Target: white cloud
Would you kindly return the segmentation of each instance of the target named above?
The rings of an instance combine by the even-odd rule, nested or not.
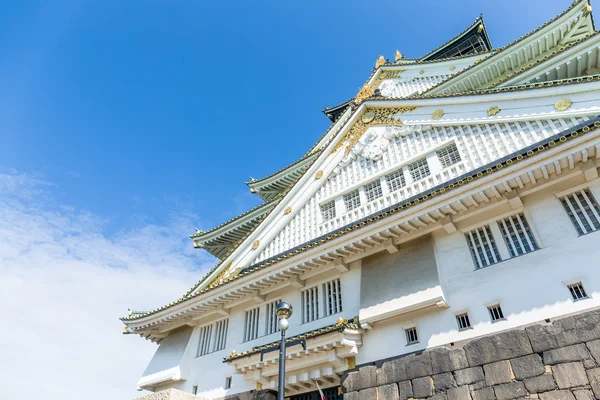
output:
[[[106,234],[103,229],[107,221],[88,212],[52,202],[52,185],[24,174],[11,171],[0,175],[0,309],[2,321],[0,332],[0,381],[2,385],[2,397],[14,400],[42,396],[49,400],[90,399],[130,399],[138,395],[135,386],[157,346],[136,336],[120,334],[122,325],[117,317],[125,315],[127,306],[139,309],[155,308],[179,297],[214,263],[212,259],[194,250],[186,235],[194,225],[195,216],[188,214],[172,215],[172,222],[166,226],[147,225],[114,234]]]

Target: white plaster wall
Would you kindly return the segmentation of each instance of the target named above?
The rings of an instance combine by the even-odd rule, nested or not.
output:
[[[357,359],[357,364],[369,362],[507,329],[558,316],[600,306],[600,271],[597,266],[600,255],[600,232],[579,236],[555,195],[585,182],[583,177],[571,179],[524,198],[524,211],[541,249],[479,270],[475,269],[462,229],[469,229],[468,224],[477,224],[474,219],[457,224],[459,231],[449,235],[441,230],[433,234],[440,281],[449,305],[449,309],[434,309],[413,313],[375,324],[363,337],[363,347]],[[574,302],[565,283],[579,280],[583,282],[585,288],[591,298]],[[507,321],[491,323],[486,305],[496,301],[500,302]],[[468,311],[473,329],[459,332],[454,314]],[[420,340],[419,344],[407,346],[403,328],[416,325]],[[506,205],[481,215],[482,223],[494,214],[500,215],[507,211]],[[590,190],[596,199],[600,199],[600,179],[590,182]],[[505,246],[502,241],[498,246]]]
[[[192,335],[192,327],[185,326],[175,330],[167,337],[162,340],[157,350],[146,369],[143,376],[149,375],[175,367],[181,364],[190,338]]]

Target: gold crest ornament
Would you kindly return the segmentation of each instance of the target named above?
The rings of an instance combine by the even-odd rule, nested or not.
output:
[[[419,71],[419,75],[420,73],[421,75],[425,73],[425,69],[424,71],[423,69]]]
[[[380,55],[376,62],[375,67],[375,68],[379,68],[381,66],[385,64],[385,58],[381,55]]]
[[[317,171],[317,172],[315,176],[315,179],[321,179],[323,176],[323,172],[324,171],[321,170]]]
[[[252,244],[252,249],[254,250],[258,249],[259,245],[260,247],[260,242],[261,241],[257,240]]]
[[[366,124],[370,123],[371,122],[375,119],[376,113],[373,111],[368,111],[362,116],[361,121]]]
[[[395,61],[397,62],[403,58],[403,55],[397,50],[396,49],[395,56]]]
[[[571,100],[567,99],[561,99],[556,102],[554,106],[556,110],[560,111],[564,111],[570,108],[572,104]]]
[[[450,71],[452,71],[456,69],[457,68],[453,65],[452,64],[449,68]]]
[[[477,29],[477,33],[479,33],[479,34],[483,31],[484,27],[484,25],[483,24],[479,24],[478,28]]]
[[[587,4],[584,9],[583,12],[583,16],[587,16],[591,14],[592,10],[592,6],[589,4]]]
[[[441,109],[438,109],[433,112],[432,117],[433,119],[437,120],[443,117],[444,113],[445,112]]]
[[[497,106],[492,106],[488,109],[487,114],[489,116],[493,116],[497,114],[501,111],[499,107]]]
[[[293,207],[289,206],[285,208],[284,213],[285,215],[286,213],[286,215],[291,213],[292,212],[292,208]]]

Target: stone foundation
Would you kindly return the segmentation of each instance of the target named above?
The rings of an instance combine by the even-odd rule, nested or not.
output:
[[[153,393],[140,397],[134,400],[204,400],[204,398],[190,393],[185,392],[175,389],[167,389],[157,392]]]
[[[253,391],[245,392],[225,397],[225,400],[277,400],[277,392],[270,390],[262,390],[258,391],[252,390]]]
[[[547,324],[543,323],[473,339],[458,347],[442,347],[362,366],[354,370],[346,372],[342,378],[342,387],[345,400],[396,400],[419,399],[442,400],[502,400],[535,398],[545,400],[587,400],[600,399],[600,309],[559,319]]]

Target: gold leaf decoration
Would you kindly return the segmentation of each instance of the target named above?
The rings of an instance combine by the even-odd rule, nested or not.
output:
[[[424,71],[423,69],[419,71],[419,74],[424,74],[425,73],[425,69]]]
[[[443,117],[444,113],[445,112],[441,109],[438,109],[433,112],[432,117],[433,119],[437,120]]]
[[[396,49],[395,56],[395,61],[397,62],[403,58],[403,55],[397,50]]]
[[[583,15],[584,17],[590,15],[592,12],[592,6],[589,4],[587,4],[584,9],[583,11]]]
[[[372,96],[373,96],[374,92],[374,91],[370,85],[366,84],[359,90],[359,91],[357,95],[355,97],[355,101],[359,104],[361,103]]]
[[[376,62],[375,67],[375,68],[379,68],[381,66],[385,64],[385,58],[381,55],[380,55]]]
[[[487,114],[489,116],[493,116],[497,114],[501,111],[499,107],[497,106],[492,106],[488,109]]]
[[[560,111],[564,111],[570,108],[572,104],[571,100],[567,99],[561,99],[556,102],[554,106],[556,110]]]
[[[477,29],[477,33],[481,33],[483,31],[484,27],[485,26],[481,23],[480,23]]]
[[[285,215],[286,213],[286,215],[291,213],[292,212],[292,208],[293,207],[289,206],[285,208],[284,213]]]
[[[358,93],[355,97],[355,103],[359,104],[366,100],[374,95],[375,89],[379,88],[379,87],[383,81],[400,77],[400,74],[406,71],[406,69],[400,69],[398,70],[390,70],[382,71],[377,77],[371,84],[366,84],[360,89]]]
[[[323,176],[323,172],[324,171],[321,170],[317,171],[317,172],[315,176],[315,179],[321,179]]]
[[[260,242],[261,241],[257,240],[252,244],[252,249],[254,250],[258,249],[259,245],[260,247]]]
[[[453,65],[452,64],[449,68],[450,71],[452,71],[456,69],[457,68]]]

